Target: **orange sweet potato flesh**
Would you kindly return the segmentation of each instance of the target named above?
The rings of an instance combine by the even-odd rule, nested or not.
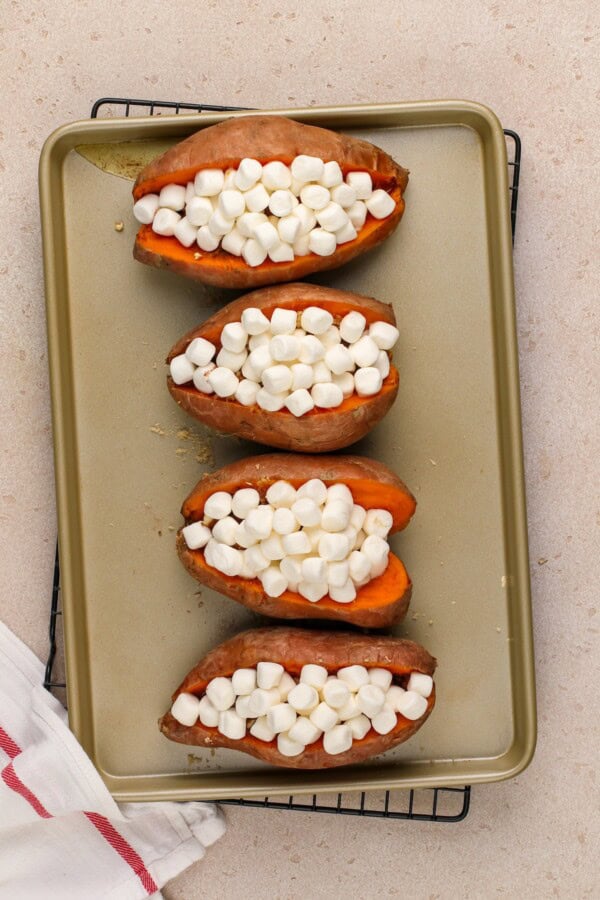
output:
[[[139,174],[133,189],[134,200],[148,193],[155,193],[168,183],[187,184],[200,169],[237,167],[243,157],[252,157],[264,163],[277,159],[289,165],[297,154],[306,154],[338,162],[344,174],[357,170],[370,172],[374,185],[388,191],[397,204],[394,212],[386,219],[378,220],[369,215],[357,238],[339,246],[333,255],[326,258],[311,254],[283,263],[274,263],[268,259],[258,267],[249,267],[241,257],[235,257],[219,248],[211,253],[200,251],[198,247],[185,248],[175,238],[156,235],[149,226],[141,226],[136,239],[133,256],[140,262],[177,273],[218,287],[245,289],[302,278],[311,273],[338,267],[382,242],[397,226],[405,210],[403,197],[409,174],[386,153],[368,142],[279,116],[257,115],[231,118],[202,130],[178,144],[144,168]]]
[[[416,509],[416,501],[404,483],[382,463],[356,456],[324,457],[303,455],[269,454],[241,460],[203,478],[184,501],[181,511],[186,523],[202,520],[205,502],[215,491],[224,490],[231,493],[243,487],[254,487],[264,497],[269,486],[276,481],[285,480],[297,487],[312,478],[320,478],[327,485],[342,483],[348,486],[356,503],[367,508],[387,509],[393,516],[392,533],[405,528]],[[278,598],[268,597],[259,580],[226,576],[207,564],[202,550],[189,550],[180,530],[176,540],[178,554],[187,571],[201,583],[263,615],[285,619],[329,619],[367,628],[385,628],[403,619],[408,609],[412,588],[410,579],[401,561],[391,552],[385,572],[358,589],[356,599],[348,604],[337,603],[328,596],[313,604],[297,593],[288,590]]]
[[[392,365],[378,395],[363,398],[353,395],[335,409],[315,409],[298,418],[284,408],[277,412],[268,412],[256,406],[244,407],[233,398],[224,399],[201,393],[192,384],[176,385],[168,375],[167,382],[169,390],[179,406],[189,414],[217,431],[232,434],[270,446],[292,451],[328,452],[338,450],[357,441],[370,431],[385,415],[395,400],[399,385],[398,370]],[[396,322],[392,306],[372,298],[346,291],[304,283],[298,283],[264,288],[245,295],[225,307],[180,339],[168,354],[167,361],[184,352],[192,339],[202,336],[220,348],[220,334],[225,324],[240,320],[242,312],[249,307],[260,308],[269,319],[275,307],[299,311],[313,304],[329,311],[337,322],[350,311],[357,310],[366,317],[368,325],[375,321]]]
[[[254,668],[260,660],[278,662],[293,676],[298,676],[304,663],[322,664],[332,675],[342,667],[355,664],[389,669],[397,680],[404,679],[413,672],[433,675],[437,661],[421,646],[409,640],[383,636],[371,636],[338,632],[278,627],[251,630],[240,634],[209,652],[187,676],[174,694],[173,701],[182,692],[202,694],[210,680],[217,676],[229,676],[238,668]],[[424,724],[435,704],[435,688],[428,699],[427,710],[419,720],[411,721],[399,715],[396,727],[388,735],[379,735],[372,729],[361,741],[355,741],[349,750],[339,755],[328,755],[323,748],[322,738],[307,747],[298,757],[285,757],[278,752],[276,741],[263,742],[248,734],[241,740],[231,740],[220,734],[216,728],[205,727],[200,722],[191,727],[180,725],[168,711],[159,722],[160,729],[167,738],[180,743],[208,747],[223,747],[244,752],[273,765],[301,769],[320,769],[356,764],[386,751],[410,738]]]

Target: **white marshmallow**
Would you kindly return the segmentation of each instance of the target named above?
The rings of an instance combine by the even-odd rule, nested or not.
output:
[[[380,350],[377,359],[374,364],[374,366],[379,372],[383,381],[388,375],[390,371],[390,359],[388,354],[385,350]]]
[[[218,248],[219,244],[219,238],[212,233],[207,225],[203,225],[198,230],[196,241],[199,248],[206,252],[211,252]]]
[[[353,718],[349,720],[348,724],[352,733],[353,740],[362,740],[367,735],[371,728],[371,722],[366,716],[361,714],[361,715]]]
[[[245,737],[246,731],[246,721],[237,714],[235,710],[227,710],[220,713],[219,720],[218,729],[220,733],[232,740],[239,740]]]
[[[297,358],[300,351],[300,340],[291,334],[277,334],[271,340],[269,344],[269,350],[273,359],[277,361],[291,361]]]
[[[270,321],[259,308],[249,307],[242,311],[241,322],[242,326],[247,333],[253,336],[261,334],[268,331],[270,327]]]
[[[260,548],[265,558],[271,561],[279,561],[286,555],[282,545],[280,535],[272,533],[270,536],[261,542]]]
[[[262,409],[269,412],[277,412],[283,408],[287,400],[288,394],[284,392],[283,393],[273,394],[261,387],[256,394],[256,404]]]
[[[278,751],[282,756],[291,757],[297,756],[304,752],[306,746],[292,739],[287,733],[282,733],[277,736],[277,747]]]
[[[278,534],[283,536],[295,532],[298,528],[298,524],[294,515],[290,509],[283,507],[275,510],[273,517],[273,530]]]
[[[216,359],[217,367],[225,367],[236,373],[240,371],[248,356],[247,351],[243,350],[242,352],[238,353],[222,348],[219,352]]]
[[[334,375],[332,378],[333,383],[339,387],[342,392],[343,399],[345,399],[353,395],[355,391],[354,388],[354,378],[351,372],[346,372],[340,375]]]
[[[248,546],[244,552],[244,562],[249,571],[253,572],[255,577],[268,568],[270,564],[269,560],[263,554],[260,546],[255,544]]]
[[[248,512],[245,521],[245,526],[249,534],[254,536],[260,540],[266,540],[270,535],[272,530],[273,516],[273,509],[268,505],[262,504]]]
[[[276,308],[271,315],[270,325],[270,329],[273,335],[278,336],[292,336],[296,328],[297,318],[296,310],[283,308]],[[295,357],[287,356],[282,358],[292,359]],[[280,357],[273,356],[275,360]]]
[[[382,538],[386,538],[393,524],[393,516],[388,510],[380,509],[368,509],[362,528],[367,535],[377,535]]]
[[[196,196],[193,181],[187,183],[186,188],[186,204],[188,203]]]
[[[260,183],[244,193],[244,202],[249,212],[260,213],[264,211],[269,206],[269,194],[262,183]]]
[[[233,705],[235,701],[235,694],[231,679],[223,676],[219,676],[212,679],[208,684],[206,688],[205,693],[212,705],[220,712],[230,709]]]
[[[308,245],[311,252],[324,257],[332,255],[335,251],[337,244],[335,235],[321,228],[315,228],[310,232]]]
[[[349,344],[355,344],[358,340],[362,338],[366,324],[366,317],[357,311],[351,311],[342,318],[339,328],[342,339]]]
[[[357,237],[357,230],[349,219],[344,226],[335,231],[336,241],[338,245],[347,243],[353,240]]]
[[[268,489],[266,494],[266,498],[269,504],[274,508],[285,507],[290,508],[295,501],[297,497],[296,489],[292,485],[284,481],[280,480],[273,483]]]
[[[381,389],[383,382],[381,372],[376,368],[372,366],[368,366],[363,368],[359,368],[355,373],[354,377],[355,389],[359,397],[375,396]]]
[[[289,216],[295,206],[295,196],[288,190],[283,190],[279,189],[274,191],[270,196],[269,205],[269,209],[272,214],[278,217],[282,217]]]
[[[366,221],[367,211],[366,204],[360,200],[356,200],[352,205],[347,208],[347,212],[351,223],[357,231],[360,231]]]
[[[387,734],[393,730],[397,723],[397,718],[395,712],[390,708],[392,707],[385,705],[382,710],[371,719],[372,726],[377,733],[381,735]]]
[[[239,382],[234,372],[228,367],[218,366],[209,373],[208,378],[209,383],[217,395],[222,398],[233,396],[236,392]]]
[[[292,378],[292,390],[309,389],[313,383],[313,371],[312,366],[304,363],[297,363],[291,366]]]
[[[159,197],[155,194],[146,194],[135,203],[133,207],[133,213],[136,220],[142,224],[150,224],[153,220],[154,216],[159,208]]]
[[[396,343],[399,337],[399,330],[393,325],[387,322],[379,321],[372,324],[369,329],[369,336],[381,350],[391,350]]]
[[[337,161],[329,161],[324,164],[323,171],[319,179],[307,179],[310,180],[318,180],[321,185],[330,189],[343,182],[343,176],[342,171]]]
[[[292,176],[297,182],[302,183],[313,181],[318,181],[323,177],[324,171],[324,163],[320,158],[306,155],[297,155],[291,165],[291,172]]]
[[[318,525],[321,520],[321,512],[315,501],[308,497],[303,497],[294,502],[291,509],[301,526],[309,527]]]
[[[267,723],[274,733],[278,734],[287,731],[293,726],[296,721],[297,717],[295,710],[287,703],[280,703],[271,707],[267,712]]]
[[[286,556],[281,560],[280,567],[282,573],[288,580],[288,582],[299,583],[301,580],[301,560],[291,556]]]
[[[223,188],[224,184],[225,176],[222,170],[216,169],[205,169],[198,172],[195,177],[194,184],[195,191],[198,196],[207,197],[212,197],[218,195]]]
[[[310,602],[314,603],[319,601],[328,594],[328,587],[326,582],[320,583],[311,583],[302,581],[298,585],[297,591],[299,594]]]
[[[257,681],[258,687],[264,690],[269,690],[276,687],[279,683],[284,672],[284,668],[281,664],[267,661],[258,662],[256,669],[257,673]]]
[[[331,371],[323,359],[315,364],[314,363],[312,379],[314,384],[323,384],[332,382],[332,375]]]
[[[231,577],[237,577],[241,573],[243,566],[243,554],[238,550],[225,544],[217,542],[216,540],[212,540],[206,545],[205,552],[205,559],[208,564],[219,571]]]
[[[246,239],[236,227],[234,226],[231,231],[222,238],[221,245],[222,249],[234,256],[241,257],[246,240]]]
[[[370,683],[368,672],[364,666],[360,665],[353,665],[341,668],[337,673],[337,677],[345,683],[352,692],[357,692],[362,686]]]
[[[275,365],[267,368],[262,372],[262,381],[265,389],[272,394],[279,394],[290,389],[292,381],[292,374],[289,368],[284,365]]]
[[[267,217],[263,213],[257,212],[245,212],[236,220],[236,229],[246,238],[254,238],[255,229],[261,224],[268,221]]]
[[[313,555],[318,553],[318,548],[319,542],[324,533],[320,527],[314,527],[310,528],[304,528],[304,532],[309,540],[310,544],[310,551]]]
[[[351,208],[357,199],[355,189],[347,184],[341,184],[331,189],[331,199],[345,209]]]
[[[364,539],[360,552],[368,558],[371,563],[371,578],[376,577],[384,572],[387,566],[389,551],[389,546],[385,540],[377,535],[370,535]]]
[[[310,251],[311,253],[309,243],[310,245],[309,234],[305,235],[299,235],[294,242],[293,247],[294,255],[300,257],[309,255]]]
[[[281,189],[286,189],[290,187],[292,180],[292,175],[288,166],[279,161],[272,161],[263,166],[261,178],[263,184],[268,190],[273,191]]]
[[[285,401],[286,408],[296,417],[301,417],[314,408],[314,402],[308,390],[304,389],[298,389],[290,394]]]
[[[311,210],[316,211],[324,209],[331,200],[331,196],[328,189],[320,185],[308,185],[303,187],[300,193],[301,204]]]
[[[328,677],[328,672],[325,667],[317,664],[307,664],[302,667],[300,674],[300,683],[309,685],[318,690],[322,688],[326,682]]]
[[[236,543],[238,524],[236,520],[231,515],[217,521],[213,527],[212,532],[213,538],[220,543],[232,546]]]
[[[235,713],[243,719],[251,718],[249,710],[250,706],[250,696],[238,696],[235,703]]]
[[[299,236],[305,236],[309,234],[317,223],[316,217],[313,210],[302,203],[295,207],[292,213],[293,217],[297,218],[300,222]]]
[[[349,219],[347,214],[344,210],[338,203],[331,201],[322,209],[316,212],[316,217],[320,226],[329,232],[337,232],[349,223]]]
[[[200,522],[195,522],[182,528],[182,534],[188,548],[193,550],[203,548],[207,544],[211,537],[211,530]]]
[[[350,352],[354,361],[357,366],[362,367],[372,366],[377,359],[379,352],[379,348],[372,338],[368,335],[364,335],[351,345]]]
[[[341,721],[347,721],[362,715],[357,705],[355,697],[352,693],[345,705],[338,710],[338,714]]]
[[[251,717],[258,717],[265,716],[269,709],[274,705],[279,703],[281,699],[278,688],[266,689],[256,688],[250,695],[248,708]]]
[[[327,500],[328,502],[336,500],[345,502],[350,505],[352,513],[354,502],[353,494],[347,485],[339,482],[330,486],[327,491]]]
[[[350,726],[345,724],[339,724],[324,734],[323,741],[323,747],[326,753],[330,755],[336,755],[348,751],[352,745],[352,732]]]
[[[185,692],[178,695],[171,708],[171,715],[181,724],[189,727],[195,724],[198,720],[199,714],[200,701],[195,695]]]
[[[355,528],[357,532],[361,530],[366,517],[366,512],[365,508],[359,505],[354,504],[352,510],[350,521],[350,525]]]
[[[169,184],[162,188],[159,195],[159,207],[179,211],[184,209],[186,198],[186,187],[174,184]]]
[[[278,567],[272,565],[260,574],[261,583],[265,593],[270,597],[276,598],[282,595],[288,589],[288,583]]]
[[[231,679],[233,689],[236,695],[241,696],[246,696],[251,694],[256,688],[256,670],[251,668],[240,668],[234,672]]]
[[[205,695],[200,699],[199,710],[199,719],[202,724],[207,727],[218,727],[220,712],[215,708],[206,695]]]
[[[300,233],[301,224],[299,218],[291,214],[282,216],[277,226],[280,240],[289,244],[294,244]]]
[[[215,364],[211,362],[205,366],[197,368],[194,373],[193,379],[194,385],[200,392],[207,394],[211,394],[215,393],[208,381],[208,376],[215,367]]]
[[[374,191],[370,198],[366,200],[366,205],[368,210],[375,219],[383,219],[389,216],[395,209],[396,204],[392,197],[385,191],[380,189]]]
[[[319,705],[319,698],[315,686],[302,682],[294,687],[288,694],[287,702],[294,710],[301,714],[308,714]]]
[[[330,381],[325,383],[315,383],[311,390],[311,395],[316,407],[327,409],[334,408],[342,404],[344,398],[341,389],[335,384]]]
[[[163,236],[173,236],[175,228],[181,217],[178,213],[170,209],[162,208],[156,212],[152,225],[152,230],[157,234]]]
[[[352,508],[345,500],[328,500],[323,509],[321,520],[321,526],[325,532],[341,532],[348,527]]]
[[[234,226],[234,220],[224,216],[220,208],[217,208],[212,214],[208,223],[208,230],[216,237],[221,237],[230,232]]]
[[[305,482],[298,490],[297,495],[299,499],[307,497],[314,501],[319,506],[323,505],[327,498],[327,487],[321,479],[313,478]]]
[[[272,332],[269,330],[257,335],[253,335],[249,338],[248,345],[250,351],[263,347],[269,348],[270,342],[272,338]]]
[[[370,683],[359,688],[356,697],[357,704],[360,710],[371,719],[379,713],[383,709],[385,701],[385,693],[381,688],[374,684]]]
[[[303,329],[310,335],[322,335],[333,325],[333,315],[326,310],[316,306],[311,306],[303,310],[300,321]]]
[[[225,325],[221,332],[220,338],[222,347],[229,351],[236,353],[240,353],[245,350],[248,337],[247,333],[240,322],[230,322]]]
[[[390,670],[378,667],[368,668],[370,683],[379,687],[382,691],[387,692],[392,683],[392,674]],[[387,695],[386,697],[386,703],[387,701]]]
[[[346,178],[347,184],[355,190],[357,200],[366,200],[370,198],[373,191],[372,179],[369,173],[364,171],[349,172]]]
[[[285,670],[276,689],[279,691],[282,701],[286,701],[291,690],[295,687],[296,683],[293,677],[287,672]]]
[[[308,536],[302,531],[299,531],[283,536],[282,541],[283,547],[287,555],[292,556],[296,556],[305,554],[311,552],[311,545]]]
[[[262,166],[260,162],[251,158],[243,158],[240,162],[234,177],[234,182],[237,188],[242,191],[246,191],[253,187],[261,177],[262,173]]]
[[[327,580],[327,564],[325,560],[319,557],[308,557],[302,561],[301,567],[302,573],[302,580],[308,584],[322,583]]]
[[[322,689],[322,695],[325,702],[331,707],[336,710],[342,709],[346,704],[350,697],[350,692],[347,684],[335,677],[327,680]]]
[[[280,243],[278,232],[276,228],[268,221],[258,225],[255,229],[255,238],[263,248],[267,251]]]
[[[207,198],[203,197],[193,196],[186,204],[186,217],[190,224],[198,228],[207,224],[213,212],[212,202]]]
[[[341,341],[339,330],[336,325],[331,325],[325,332],[319,335],[319,339],[327,350],[333,347],[340,345]]]
[[[178,385],[185,384],[193,380],[195,369],[194,365],[185,354],[180,354],[172,359],[169,366],[170,375],[174,383]]]
[[[249,354],[249,360],[251,365],[261,376],[265,370],[273,365],[273,359],[270,353],[270,342],[257,347]]]
[[[348,348],[340,344],[336,344],[328,349],[325,355],[325,363],[333,374],[340,375],[347,372],[353,372],[355,364],[352,356]]]
[[[320,729],[310,721],[310,719],[304,716],[299,716],[289,731],[289,738],[294,741],[306,746],[311,744],[318,740],[322,733]]]
[[[349,579],[342,587],[330,586],[329,591],[329,595],[331,599],[338,603],[350,603],[356,599],[356,589],[354,583]]]
[[[256,382],[244,379],[239,382],[235,395],[235,399],[242,405],[248,407],[256,404],[256,398],[259,386]]]
[[[233,190],[237,190],[235,183],[235,178],[236,170],[232,168],[229,168],[225,171],[224,176],[223,191]]]
[[[320,340],[315,336],[310,334],[300,338],[300,346],[298,358],[301,363],[312,365],[324,358],[325,352],[325,348]]]
[[[193,339],[186,348],[185,354],[188,359],[197,366],[203,366],[209,363],[213,358],[217,348],[210,342],[201,337]]]
[[[415,692],[424,698],[428,698],[432,692],[433,686],[433,679],[428,675],[422,673],[412,672],[407,685],[407,692]]]
[[[358,533],[356,529],[350,524],[341,533],[346,537],[349,543],[349,553],[354,550],[355,545]]]
[[[232,508],[232,498],[231,494],[225,491],[217,491],[209,496],[204,505],[204,515],[212,519],[221,519],[230,515]]]
[[[322,731],[326,733],[336,726],[339,721],[338,712],[325,702],[321,702],[310,714],[310,721]]]
[[[334,562],[331,562],[328,566],[327,580],[329,587],[343,587],[349,579],[349,565],[346,559]]]
[[[250,734],[256,738],[264,742],[269,742],[275,739],[275,735],[268,725],[266,715],[258,717],[250,729]]]
[[[385,705],[391,707],[395,712],[399,712],[399,704],[406,691],[398,685],[393,684],[387,689]]]
[[[319,542],[318,551],[321,558],[329,562],[344,560],[349,553],[351,548],[350,542],[346,536],[340,533],[324,533]],[[327,577],[329,584],[331,583]],[[341,586],[346,583],[344,581]]]

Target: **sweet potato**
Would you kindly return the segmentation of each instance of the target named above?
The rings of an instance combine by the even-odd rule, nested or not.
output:
[[[179,406],[192,416],[220,432],[232,434],[270,446],[293,451],[327,452],[337,450],[356,442],[371,430],[389,410],[397,394],[400,379],[397,368],[392,364],[379,393],[374,396],[362,398],[355,394],[344,400],[339,407],[332,409],[315,409],[298,418],[284,408],[277,412],[268,412],[257,406],[244,407],[233,398],[220,399],[215,395],[202,394],[192,384],[176,385],[168,375],[167,382],[169,390]],[[225,307],[180,339],[168,354],[167,363],[184,351],[195,337],[204,337],[220,349],[220,334],[225,324],[240,320],[243,310],[249,307],[260,308],[269,319],[275,308],[289,308],[299,312],[309,306],[320,306],[332,314],[336,323],[351,310],[357,310],[365,316],[368,324],[379,321],[397,324],[392,306],[369,297],[307,283],[298,283],[264,288],[243,296]]]
[[[200,251],[194,246],[186,248],[173,237],[158,236],[148,224],[140,228],[135,241],[134,256],[140,262],[177,273],[219,287],[245,289],[302,278],[311,273],[338,267],[380,243],[397,227],[404,210],[404,196],[409,174],[386,153],[368,142],[279,116],[255,115],[228,119],[198,132],[176,145],[144,168],[138,175],[133,191],[135,201],[148,193],[157,192],[168,183],[187,184],[200,169],[237,167],[243,157],[258,159],[262,164],[277,159],[289,165],[297,154],[306,154],[338,162],[344,174],[358,170],[370,172],[374,187],[385,189],[395,201],[397,207],[388,218],[378,220],[369,215],[357,238],[339,246],[332,256],[298,256],[291,262],[274,263],[269,259],[255,268],[249,267],[241,257],[233,256],[219,248],[209,253]]]
[[[243,459],[201,479],[183,503],[182,512],[186,525],[202,519],[206,500],[217,491],[233,492],[244,487],[254,487],[263,498],[271,484],[279,480],[289,481],[295,488],[312,478],[320,478],[328,486],[340,482],[348,486],[356,503],[366,508],[387,509],[393,516],[392,533],[402,529],[409,523],[416,507],[416,501],[404,483],[382,463],[356,456],[325,457],[304,455],[270,454]],[[402,619],[408,609],[412,587],[410,579],[401,561],[391,552],[386,571],[357,590],[356,600],[342,605],[327,596],[313,604],[297,593],[286,590],[278,599],[267,596],[259,580],[226,576],[207,564],[202,550],[189,550],[180,529],[176,540],[179,557],[187,570],[198,581],[261,614],[284,619],[331,619],[368,628],[385,628]]]
[[[261,661],[279,662],[294,677],[299,676],[302,666],[309,663],[323,665],[332,675],[344,666],[358,664],[367,667],[380,667],[390,669],[396,683],[404,684],[413,671],[433,676],[437,661],[421,646],[408,640],[389,637],[278,627],[246,631],[225,642],[207,654],[187,676],[173,695],[173,701],[182,692],[201,695],[211,679],[217,676],[230,676],[236,669],[246,667],[253,668]],[[323,749],[322,738],[306,747],[303,753],[294,757],[283,756],[278,750],[276,741],[262,742],[248,733],[242,740],[232,740],[224,736],[215,728],[206,727],[199,722],[191,727],[180,725],[168,711],[159,722],[160,729],[167,738],[180,743],[206,747],[223,747],[244,752],[273,765],[302,769],[317,769],[356,764],[386,751],[410,738],[424,724],[435,704],[435,687],[428,699],[427,709],[420,719],[411,722],[399,714],[395,728],[386,735],[379,735],[372,728],[362,740],[354,742],[349,751],[332,756]]]

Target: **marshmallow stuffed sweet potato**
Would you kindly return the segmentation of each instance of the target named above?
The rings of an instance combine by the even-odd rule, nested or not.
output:
[[[135,259],[219,287],[245,289],[302,278],[307,274],[339,266],[382,242],[397,226],[403,214],[408,173],[382,150],[365,141],[279,116],[256,115],[231,118],[197,132],[149,164],[139,173],[133,189],[134,213],[141,224],[134,246]]]
[[[331,619],[368,628],[385,628],[403,618],[408,608],[412,583],[400,559],[390,552],[387,536],[406,527],[416,509],[416,501],[402,481],[382,463],[356,456],[323,457],[286,454],[270,454],[242,459],[202,478],[181,506],[185,523],[176,536],[177,551],[185,568],[196,580],[261,614],[284,619]]]
[[[280,627],[251,630],[233,637],[207,654],[191,671],[173,695],[173,703],[158,725],[168,739],[193,746],[233,748],[276,766],[303,769],[317,769],[356,764],[384,752],[410,738],[427,719],[435,704],[434,673],[437,661],[421,646],[406,639]]]
[[[216,430],[285,450],[317,452],[333,451],[347,446],[365,436],[389,410],[397,394],[399,382],[398,369],[391,363],[391,351],[398,337],[393,307],[375,299],[345,291],[304,283],[266,287],[233,301],[178,341],[168,354],[168,389],[183,410]]]

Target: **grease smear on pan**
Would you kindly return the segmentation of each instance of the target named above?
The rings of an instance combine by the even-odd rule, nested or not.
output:
[[[286,757],[298,756],[310,745],[322,738],[323,749],[331,756],[350,750],[354,741],[360,741],[372,731],[385,736],[396,727],[399,716],[412,721],[421,718],[426,711],[434,680],[428,675],[416,671],[394,683],[392,673],[386,668],[351,665],[330,673],[324,666],[312,664],[304,665],[297,680],[278,663],[265,661],[252,668],[239,668],[229,677],[218,676],[211,680],[200,697],[190,693],[179,693],[171,709],[172,716],[183,725],[192,727],[199,721],[204,727],[213,728],[232,740],[242,740],[247,733],[262,742],[277,742],[277,750]]]
[[[244,158],[236,169],[203,169],[186,185],[168,184],[157,194],[146,194],[134,204],[133,212],[139,222],[150,226],[157,235],[174,236],[186,249],[196,245],[202,252],[211,252],[220,248],[233,256],[241,257],[249,267],[260,266],[267,258],[275,263],[286,263],[311,253],[321,256],[331,256],[339,245],[355,240],[369,214],[376,219],[385,219],[395,210],[395,201],[384,189],[373,189],[371,175],[365,171],[350,172],[344,179],[339,163],[299,154],[289,167],[279,160],[262,165],[257,159]]]
[[[201,337],[193,339],[184,352],[170,362],[170,376],[177,385],[193,383],[200,392],[234,399],[244,406],[258,406],[269,413],[285,409],[298,418],[316,409],[337,409],[349,396],[370,397],[379,393],[390,370],[390,353],[399,336],[398,328],[381,320],[367,327],[366,319],[359,311],[350,311],[337,325],[329,311],[315,306],[298,313],[294,309],[276,308],[269,319],[259,308],[247,308],[242,314],[241,321],[225,324],[220,336],[221,349]]]

